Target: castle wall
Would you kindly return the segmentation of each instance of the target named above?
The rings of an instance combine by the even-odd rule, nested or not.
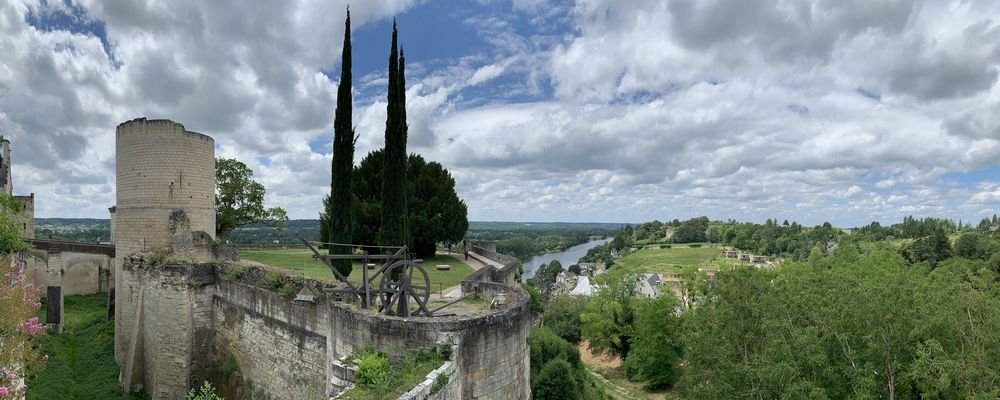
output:
[[[360,310],[350,305],[336,302],[329,302],[331,326],[328,349],[330,360],[341,359],[367,347],[373,347],[395,359],[401,359],[408,351],[433,348],[442,343],[450,343],[456,346],[455,359],[457,371],[453,378],[458,380],[460,397],[467,399],[530,399],[529,373],[529,353],[526,340],[530,326],[530,316],[527,297],[520,290],[502,289],[511,294],[507,308],[485,316],[471,317],[407,318],[384,316]],[[499,284],[494,284],[493,291],[502,290]]]
[[[235,359],[244,378],[252,379],[255,387],[274,399],[313,399],[326,398],[327,354],[327,330],[329,326],[325,303],[318,304],[291,301],[275,293],[237,283],[221,281],[218,286],[213,305],[215,351],[215,359],[220,362],[230,356]]]
[[[128,347],[119,354],[125,362],[122,366],[122,381],[133,382],[133,388],[144,387],[153,399],[171,399],[184,398],[188,390],[205,379],[208,368],[211,364],[213,317],[211,304],[215,292],[213,267],[210,263],[192,266],[184,265],[162,265],[149,268],[126,268],[121,274],[122,281],[130,284],[127,291],[115,291],[126,296],[138,305],[131,331],[124,333],[131,339]]]
[[[23,256],[27,264],[28,274],[36,284],[50,286],[62,286],[62,295],[82,295],[107,292],[113,284],[114,257],[104,254],[82,253],[71,251],[32,249],[24,252]]]

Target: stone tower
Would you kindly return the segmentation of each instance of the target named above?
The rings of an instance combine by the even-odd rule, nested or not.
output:
[[[12,174],[12,168],[10,144],[10,140],[0,134],[0,192],[13,197],[21,203],[21,211],[23,220],[18,222],[22,231],[22,238],[29,239],[34,239],[34,192],[27,196],[17,196],[13,195]]]
[[[190,244],[192,231],[201,237],[214,239],[215,227],[215,169],[214,140],[206,135],[185,130],[183,125],[167,120],[150,120],[140,118],[119,124],[116,131],[116,203],[112,211],[113,235],[116,255],[115,278],[115,356],[122,370],[122,383],[127,392],[143,383],[142,354],[134,349],[141,349],[144,333],[135,322],[142,312],[138,305],[142,303],[141,271],[122,271],[126,258],[136,253],[157,252],[176,244],[179,237],[186,234]]]
[[[11,173],[10,150],[10,142],[6,137],[0,136],[0,146],[2,146],[2,152],[0,152],[0,175],[2,175],[2,179],[0,179],[0,188],[2,188],[2,192],[8,195],[13,195]]]

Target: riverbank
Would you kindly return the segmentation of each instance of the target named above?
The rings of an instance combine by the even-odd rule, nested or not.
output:
[[[524,273],[523,278],[525,281],[533,275],[540,265],[549,263],[553,261],[557,261],[565,267],[567,267],[578,262],[581,257],[585,256],[590,249],[604,244],[610,242],[613,238],[604,238],[591,241],[571,247],[563,251],[544,254],[527,258],[522,260]]]

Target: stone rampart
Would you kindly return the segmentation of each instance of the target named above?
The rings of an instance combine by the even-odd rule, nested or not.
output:
[[[328,369],[326,360],[327,354],[328,316],[325,300],[317,303],[291,301],[275,293],[238,283],[221,280],[217,286],[213,307],[215,359],[217,363],[231,356],[236,360],[243,378],[252,380],[255,386],[272,399],[312,399],[325,398]]]
[[[482,286],[506,292],[509,302],[485,316],[410,318],[387,316],[360,309],[345,303],[329,302],[331,327],[328,348],[329,360],[343,359],[364,348],[374,348],[389,355],[391,359],[399,360],[410,350],[432,349],[441,344],[455,345],[456,382],[460,399],[530,399],[529,376],[529,354],[526,341],[530,324],[527,295],[520,289],[482,282]],[[335,391],[343,388],[331,388]]]

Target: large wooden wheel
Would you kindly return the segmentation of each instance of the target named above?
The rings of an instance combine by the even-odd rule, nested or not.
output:
[[[387,314],[408,317],[412,315],[430,315],[427,306],[430,294],[430,283],[428,275],[422,265],[409,260],[400,260],[392,264],[383,270],[379,287],[379,294],[382,306],[381,311]],[[410,312],[410,301],[417,305],[416,311]]]

